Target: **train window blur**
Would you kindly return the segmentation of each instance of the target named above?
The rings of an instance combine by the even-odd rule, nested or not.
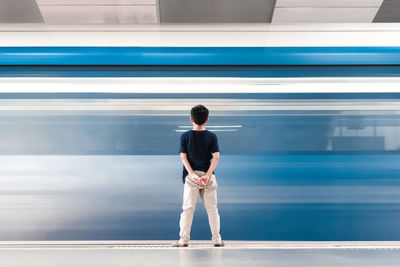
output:
[[[200,101],[211,108],[212,115],[207,129],[218,133],[224,154],[235,155],[298,152],[369,151],[394,151],[400,149],[400,121],[397,114],[400,101],[384,100],[379,102],[361,99],[349,100],[338,99],[334,100],[324,100],[318,99],[310,100],[232,99],[228,98],[210,99],[173,98],[129,99],[61,99],[48,101],[39,99],[23,100],[1,100],[0,123],[2,130],[0,134],[0,154],[103,155],[176,155],[176,143],[181,132],[185,131],[191,127],[187,110]]]

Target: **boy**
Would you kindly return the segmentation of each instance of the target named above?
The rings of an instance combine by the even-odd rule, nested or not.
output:
[[[185,132],[181,136],[180,155],[183,165],[183,177],[184,189],[182,211],[180,218],[180,240],[172,244],[175,247],[187,247],[190,239],[190,231],[197,200],[199,193],[207,212],[209,223],[212,235],[212,242],[215,247],[221,247],[225,245],[221,239],[220,232],[220,219],[217,207],[217,197],[216,193],[217,185],[216,179],[214,171],[219,160],[219,150],[217,136],[213,133],[205,129],[205,125],[208,121],[209,110],[202,105],[196,105],[191,110],[191,116],[190,120],[193,125],[193,129]]]

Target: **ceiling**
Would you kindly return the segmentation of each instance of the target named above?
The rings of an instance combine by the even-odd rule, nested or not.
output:
[[[0,23],[36,23],[34,22],[42,23],[44,22],[40,11],[37,4],[34,0],[0,0]]]
[[[381,6],[374,20],[374,22],[388,22],[386,23],[393,22],[400,22],[400,1],[398,0],[385,0]]]
[[[60,24],[68,25],[75,24],[83,25],[90,24],[110,25],[123,24],[194,23],[265,23],[280,24],[303,23],[360,23],[383,22],[400,22],[400,0],[0,0],[0,23],[43,23],[51,25]]]
[[[383,1],[384,0],[277,0],[274,11],[272,22],[277,24],[286,23],[338,23],[342,22],[351,23],[367,23],[372,22],[380,7]]]

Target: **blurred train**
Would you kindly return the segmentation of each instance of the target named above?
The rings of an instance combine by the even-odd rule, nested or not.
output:
[[[217,134],[220,143],[221,159],[216,171],[222,237],[228,240],[400,240],[400,47],[396,28],[381,33],[360,27],[354,29],[317,31],[306,26],[292,30],[278,25],[263,28],[251,25],[244,30],[239,26],[183,28],[177,26],[137,29],[124,28],[111,32],[103,28],[94,31],[41,29],[41,33],[1,31],[0,50],[0,226],[0,240],[171,240],[177,238],[182,192],[181,173],[182,167],[178,154],[179,135],[190,128],[189,113],[191,106],[200,103],[210,108],[210,119],[207,128]],[[199,204],[192,229],[192,239],[206,239],[210,237],[206,212]]]

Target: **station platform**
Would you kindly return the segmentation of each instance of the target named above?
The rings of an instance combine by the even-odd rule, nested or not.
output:
[[[0,242],[0,266],[4,267],[53,266],[151,266],[217,266],[221,267],[228,266],[232,267],[239,266],[398,266],[400,261],[400,242],[287,242],[225,241],[226,246],[222,248],[213,248],[210,241],[192,241],[188,248],[175,248],[170,245],[173,241],[68,241],[38,242]]]

